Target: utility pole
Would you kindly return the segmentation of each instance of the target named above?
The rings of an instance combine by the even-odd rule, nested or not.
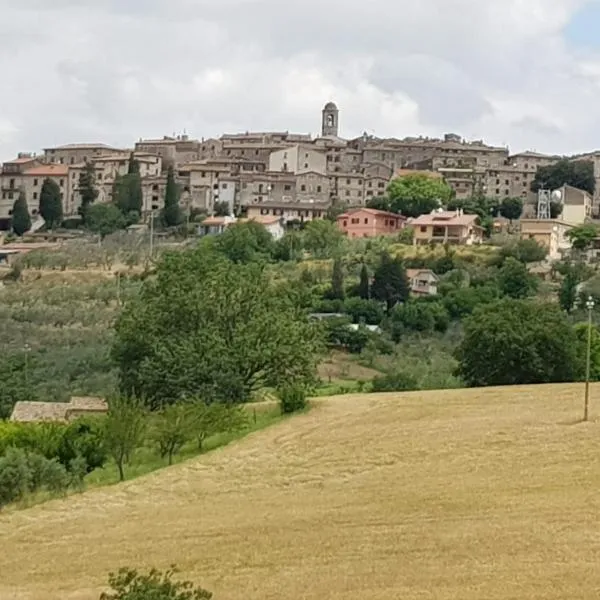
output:
[[[586,307],[588,311],[588,332],[587,343],[586,366],[585,394],[584,405],[584,421],[588,421],[589,413],[589,392],[590,374],[591,352],[592,324],[592,313],[594,306],[594,301],[590,295],[586,303]]]

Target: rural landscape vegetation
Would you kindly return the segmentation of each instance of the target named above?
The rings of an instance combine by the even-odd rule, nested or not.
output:
[[[69,593],[115,600],[221,598],[344,598],[351,594],[372,598],[423,597],[433,581],[439,598],[505,598],[506,588],[525,598],[583,597],[594,558],[572,549],[597,530],[587,498],[596,483],[585,466],[596,450],[594,422],[581,426],[583,380],[600,380],[600,341],[595,312],[600,302],[600,277],[587,252],[598,231],[587,223],[568,232],[574,249],[542,279],[532,267],[546,260],[547,249],[534,240],[492,230],[495,215],[518,221],[523,206],[517,197],[498,202],[482,196],[457,201],[445,184],[417,174],[392,181],[385,196],[372,199],[371,207],[414,217],[431,212],[443,198],[446,209],[479,215],[487,237],[479,246],[414,245],[411,226],[390,237],[347,239],[335,224],[336,206],[327,219],[292,226],[278,241],[257,221],[236,222],[219,235],[196,238],[194,225],[181,214],[175,182],[168,183],[156,238],[125,232],[139,217],[134,165],[131,177],[116,182],[113,204],[95,204],[93,176],[84,172],[80,234],[56,249],[32,250],[4,269],[0,298],[1,353],[0,426],[0,523],[4,551],[0,561],[0,597],[59,599]],[[8,420],[17,401],[67,402],[72,395],[107,398],[108,414],[64,423],[19,423]],[[413,296],[406,269],[429,269],[439,278],[436,295]],[[63,220],[59,197],[49,182],[42,192],[45,222],[57,231]],[[27,204],[14,212],[14,236],[27,235]],[[581,511],[582,521],[566,532],[572,510]],[[515,564],[530,579],[515,581]],[[351,541],[358,534],[363,541],[362,555]]]

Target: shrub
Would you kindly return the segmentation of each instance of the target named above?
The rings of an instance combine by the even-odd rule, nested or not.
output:
[[[383,319],[384,315],[384,311],[380,302],[373,300],[367,300],[353,296],[345,301],[343,309],[351,318],[354,323],[359,323],[363,322],[369,325],[379,325]]]
[[[31,490],[32,478],[26,455],[22,450],[14,448],[10,448],[4,457],[0,459],[0,507],[21,499]]]
[[[282,387],[278,390],[279,401],[282,414],[289,414],[300,411],[305,409],[307,405],[306,389],[302,386],[297,384],[289,384]]]
[[[110,573],[109,578],[110,592],[101,594],[100,600],[208,600],[212,599],[212,594],[188,581],[179,582],[173,581],[173,576],[177,571],[173,568],[163,573],[153,569],[146,575],[139,574],[136,570],[124,568],[115,573]]]
[[[57,457],[62,464],[69,470],[72,462],[77,458],[82,458],[85,462],[86,473],[90,473],[95,469],[100,468],[105,464],[107,457],[103,442],[101,423],[99,419],[93,419],[85,420],[81,419],[69,424],[64,430],[57,453]]]
[[[408,373],[400,371],[388,374],[374,378],[372,382],[372,391],[376,392],[411,391],[419,389],[419,385],[415,377]]]

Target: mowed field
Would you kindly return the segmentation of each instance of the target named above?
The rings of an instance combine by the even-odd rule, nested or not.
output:
[[[599,598],[600,592],[600,419],[580,424],[583,385],[563,385],[338,397],[318,401],[312,410],[207,455],[133,481],[0,516],[0,600],[97,600],[109,572],[122,566],[166,568],[176,563],[184,575],[214,592],[215,600],[433,599],[438,600],[557,599]],[[592,416],[600,415],[600,386],[592,387]]]

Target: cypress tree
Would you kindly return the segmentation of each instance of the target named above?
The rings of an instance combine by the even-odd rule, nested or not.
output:
[[[177,226],[181,221],[181,214],[179,204],[179,195],[177,186],[174,175],[173,167],[170,166],[168,170],[165,194],[164,207],[162,215],[162,220],[165,226],[170,227]]]
[[[397,258],[392,258],[389,253],[385,252],[381,255],[380,263],[375,272],[373,283],[371,289],[372,297],[386,303],[388,313],[398,302],[404,302],[409,298],[410,292],[409,283],[405,268],[401,260]]]
[[[13,231],[17,236],[21,236],[31,228],[31,218],[29,212],[25,194],[22,190],[14,203],[12,213],[12,227]]]
[[[358,294],[360,298],[367,300],[370,298],[370,286],[368,270],[366,264],[363,264],[360,273],[360,279],[358,289]]]
[[[40,195],[40,199],[39,210],[40,214],[45,221],[49,230],[56,226],[60,225],[63,216],[62,197],[60,188],[56,182],[50,178],[46,178],[43,183]]]
[[[79,177],[79,190],[81,198],[81,205],[79,209],[79,214],[82,216],[84,223],[86,218],[86,212],[89,205],[94,203],[98,196],[98,192],[95,187],[95,171],[93,163],[87,162]]]
[[[333,264],[332,283],[331,288],[332,286],[331,297],[334,299],[343,300],[345,295],[344,290],[344,277],[343,268],[341,260],[336,258]]]

